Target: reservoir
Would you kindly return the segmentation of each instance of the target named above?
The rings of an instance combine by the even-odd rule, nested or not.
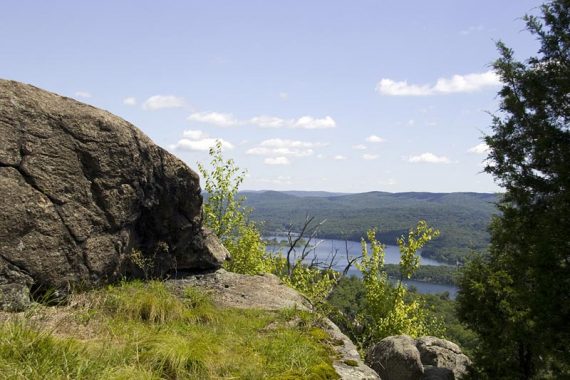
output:
[[[311,242],[313,250],[303,262],[309,264],[316,257],[317,262],[328,263],[335,254],[332,268],[340,272],[344,270],[347,264],[347,251],[349,260],[355,257],[361,256],[361,242],[328,239],[316,239]],[[409,280],[404,280],[406,285],[415,287],[419,293],[438,293],[449,292],[450,298],[454,300],[457,293],[457,287],[450,285],[435,284],[421,281]],[[384,250],[385,254],[385,264],[398,264],[400,260],[399,247],[392,245],[386,245]],[[267,251],[273,254],[280,252],[284,255],[288,249],[287,245],[278,244],[280,245],[267,245]],[[421,257],[420,260],[420,265],[448,265],[435,260]],[[270,240],[275,240],[279,242],[286,242],[287,238],[284,236],[267,236],[263,239]],[[353,265],[349,270],[348,275],[353,275],[361,277],[359,270]],[[300,255],[303,245],[298,243],[295,254]]]

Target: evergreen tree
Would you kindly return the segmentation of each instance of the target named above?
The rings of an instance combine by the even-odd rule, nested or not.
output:
[[[479,335],[482,342],[475,360],[481,372],[478,377],[523,379],[538,378],[568,378],[570,372],[570,238],[570,0],[558,0],[542,5],[540,17],[524,16],[527,28],[538,40],[540,48],[537,55],[523,62],[516,60],[513,51],[500,42],[497,44],[500,56],[493,66],[504,84],[500,92],[500,112],[493,119],[492,127],[493,133],[485,139],[490,149],[487,169],[507,191],[499,205],[502,215],[494,220],[491,227],[492,238],[489,256],[475,258],[465,269],[460,284],[461,290],[458,297],[458,309],[460,318]]]

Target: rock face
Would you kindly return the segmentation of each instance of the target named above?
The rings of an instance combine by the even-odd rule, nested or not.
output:
[[[25,307],[29,300],[28,292],[41,293],[47,289],[65,292],[71,285],[88,286],[113,280],[122,275],[163,274],[177,270],[201,270],[219,267],[228,254],[215,237],[202,228],[201,198],[198,175],[179,160],[158,146],[131,124],[105,111],[18,82],[0,80],[0,254],[0,308],[16,310]]]
[[[449,380],[460,379],[467,374],[468,367],[471,363],[469,359],[456,344],[442,339],[426,336],[415,340],[407,335],[387,337],[371,347],[368,351],[366,357],[367,364],[377,371],[381,378],[385,380]]]
[[[423,373],[423,368],[418,350],[416,349],[415,342],[410,336],[394,336],[385,338],[373,346],[367,352],[365,362],[378,373],[383,380],[405,380],[420,379]]]

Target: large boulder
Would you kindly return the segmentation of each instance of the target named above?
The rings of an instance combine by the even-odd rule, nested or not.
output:
[[[383,339],[378,343],[368,349],[365,360],[368,365],[378,373],[381,379],[386,380],[419,380],[423,373],[423,367],[421,362],[420,355],[415,345],[415,340],[406,335],[388,337]]]
[[[420,354],[421,360],[424,366],[432,366],[441,369],[445,369],[452,372],[451,380],[452,378],[458,379],[467,374],[468,367],[471,363],[470,359],[465,355],[457,344],[443,339],[429,336],[425,336],[417,339],[416,346]]]
[[[471,363],[469,359],[454,342],[429,336],[419,338],[415,340],[406,335],[388,337],[371,346],[367,352],[366,363],[371,367],[376,370],[382,379],[389,380],[449,380],[460,379],[465,376]]]
[[[15,310],[25,307],[29,300],[28,292],[42,295],[47,289],[64,294],[72,286],[90,286],[115,280],[122,276],[163,275],[183,270],[194,271],[218,268],[229,254],[215,236],[202,228],[202,201],[198,175],[179,160],[155,144],[138,129],[124,120],[107,112],[32,86],[12,81],[0,80],[0,233],[0,308]]]

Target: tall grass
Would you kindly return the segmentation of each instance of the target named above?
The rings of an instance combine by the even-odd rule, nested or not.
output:
[[[188,288],[183,299],[174,297],[161,282],[132,282],[121,284],[90,294],[96,301],[77,308],[78,321],[95,331],[94,336],[81,340],[70,336],[50,334],[41,323],[31,324],[25,321],[7,322],[0,325],[0,379],[225,379],[325,379],[336,378],[330,359],[331,352],[326,343],[327,336],[318,326],[318,321],[308,313],[290,310],[277,313],[258,310],[224,309],[214,306],[208,296],[196,288]]]

